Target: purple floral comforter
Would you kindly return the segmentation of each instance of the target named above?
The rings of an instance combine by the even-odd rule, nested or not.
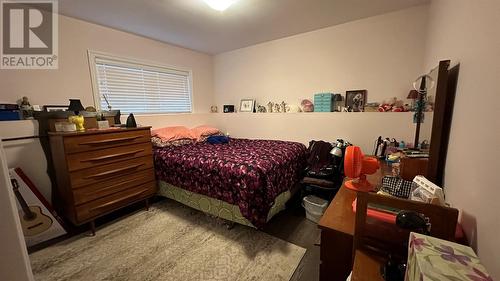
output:
[[[242,215],[258,228],[262,227],[266,222],[268,213],[275,199],[278,195],[294,186],[299,180],[306,163],[306,147],[302,144],[294,142],[265,140],[231,139],[229,144],[218,144],[200,143],[175,147],[154,148],[154,158],[157,178],[178,187],[224,201],[239,206]]]

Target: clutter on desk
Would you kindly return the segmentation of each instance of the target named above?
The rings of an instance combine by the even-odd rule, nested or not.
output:
[[[429,144],[428,140],[424,140],[418,144],[416,148],[414,147],[412,143],[401,140],[399,141],[394,138],[392,138],[379,136],[375,142],[373,155],[379,158],[384,159],[390,163],[397,163],[400,159],[404,157],[417,158],[425,158],[429,156],[427,149],[429,148]]]
[[[414,183],[410,196],[410,200],[418,201],[426,203],[434,204],[444,206],[446,206],[443,189],[430,181],[423,176],[416,176],[413,181]]]
[[[380,189],[380,191],[384,192],[390,195],[401,198],[408,199],[410,198],[411,191],[415,184],[411,181],[407,181],[401,178],[393,176],[384,176],[382,180],[382,185]]]
[[[435,280],[446,281],[485,280],[493,280],[475,253],[470,247],[433,237],[412,232],[409,239],[408,255],[406,277],[406,281]]]

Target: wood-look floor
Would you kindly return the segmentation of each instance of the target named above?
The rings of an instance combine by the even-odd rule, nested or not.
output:
[[[319,280],[320,248],[318,244],[320,240],[320,231],[318,228],[316,223],[310,221],[305,218],[305,211],[300,207],[293,208],[289,208],[275,216],[264,228],[264,232],[286,241],[307,249],[307,251],[290,281],[314,281]]]

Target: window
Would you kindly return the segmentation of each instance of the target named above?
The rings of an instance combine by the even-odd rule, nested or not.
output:
[[[187,113],[192,111],[191,88],[190,83],[191,79],[191,75],[189,71],[140,63],[130,60],[89,52],[89,58],[94,88],[94,94],[96,106],[102,109],[107,109],[109,104],[113,109],[118,109],[125,113],[143,114],[166,113]]]

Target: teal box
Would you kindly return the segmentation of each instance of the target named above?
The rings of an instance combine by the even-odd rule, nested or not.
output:
[[[319,93],[314,95],[314,111],[317,112],[330,112],[334,111],[334,94],[332,93]]]

